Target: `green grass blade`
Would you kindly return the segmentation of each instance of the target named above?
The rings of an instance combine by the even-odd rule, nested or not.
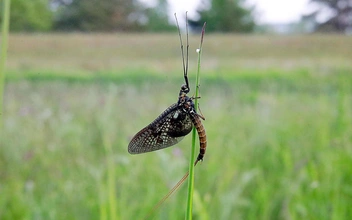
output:
[[[117,220],[117,206],[116,189],[115,191],[116,184],[115,169],[113,157],[113,153],[112,144],[109,138],[105,133],[103,137],[103,142],[106,154],[107,160],[107,176],[108,198],[110,217],[109,219],[113,220]]]
[[[185,219],[190,220],[192,219],[193,196],[194,180],[194,167],[195,159],[196,139],[196,128],[194,127],[192,131],[192,144],[190,161],[189,168],[188,190],[187,205],[187,207]],[[200,70],[201,56],[203,39],[205,30],[206,23],[204,23],[202,30],[201,36],[201,40],[200,45],[197,51],[198,53],[198,64],[197,69],[196,82],[195,97],[198,97],[199,92]],[[198,109],[198,99],[195,99],[195,109]]]
[[[5,66],[7,55],[7,50],[8,44],[7,46],[8,38],[9,27],[10,7],[10,0],[5,0],[3,1],[2,24],[2,38],[1,47],[0,68],[0,127],[2,127],[3,123],[3,102],[5,78]]]

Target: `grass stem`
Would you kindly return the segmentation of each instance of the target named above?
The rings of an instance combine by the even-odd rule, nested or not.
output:
[[[113,153],[112,144],[107,134],[103,134],[103,142],[106,154],[107,166],[107,189],[109,213],[109,219],[114,220],[118,219],[117,214],[117,206],[116,191],[115,187],[116,187],[115,166],[114,167]]]
[[[187,220],[191,220],[192,218],[193,197],[194,179],[194,169],[195,159],[196,139],[196,128],[194,127],[192,131],[192,144],[190,161],[189,170],[188,188],[187,207],[185,219]],[[198,50],[197,48],[198,56],[198,62],[197,69],[196,82],[195,97],[198,97],[199,91],[200,72],[201,54],[202,50],[203,38],[204,36],[206,23],[204,23],[202,30],[201,36],[201,40]],[[195,109],[198,109],[198,99],[196,98],[194,103],[195,107]]]
[[[8,44],[7,46],[8,38],[9,27],[10,7],[10,0],[5,0],[1,3],[3,3],[2,22],[2,35],[1,40],[2,38],[1,47],[0,68],[0,129],[2,128],[3,124],[3,98],[4,94],[5,74],[5,66],[7,55],[7,50]]]

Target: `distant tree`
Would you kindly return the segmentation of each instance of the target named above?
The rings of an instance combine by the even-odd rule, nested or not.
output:
[[[54,22],[56,29],[70,31],[68,30],[91,31],[111,31],[140,30],[140,20],[141,10],[139,2],[136,0],[69,0],[71,1],[63,0],[53,0],[53,4],[57,7],[56,12],[56,16]]]
[[[168,5],[167,0],[157,0],[157,4],[153,7],[149,7],[144,10],[145,18],[145,22],[143,22],[144,27],[146,31],[152,31],[150,32],[161,31],[171,31],[175,30],[175,27],[169,23],[168,10]]]
[[[47,31],[51,29],[52,25],[52,18],[53,14],[49,7],[49,0],[11,0],[10,19],[10,31],[28,31],[30,32],[35,31]]]
[[[189,23],[191,27],[196,29],[202,25],[206,20],[207,24],[207,32],[253,32],[255,25],[253,14],[254,12],[254,8],[248,8],[244,6],[245,0],[208,0],[199,7],[197,11],[200,17],[200,20],[195,20],[189,19]]]
[[[352,0],[310,0],[310,4],[316,5],[318,9],[309,14],[302,16],[302,20],[305,22],[309,22],[313,23],[314,27],[314,31],[333,32],[338,32],[343,33],[348,32],[352,32]]]

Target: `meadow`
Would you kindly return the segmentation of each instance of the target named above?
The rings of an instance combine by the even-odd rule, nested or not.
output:
[[[143,219],[152,208],[188,170],[191,141],[191,134],[175,146],[159,151],[138,155],[130,155],[127,151],[128,144],[133,135],[153,120],[166,108],[177,101],[179,90],[183,80],[178,34],[78,34],[19,34],[10,36],[4,104],[4,125],[0,137],[0,219]],[[287,36],[205,35],[202,58],[200,104],[208,139],[208,146],[204,161],[195,168],[194,219],[208,220],[219,219],[352,219],[352,51],[352,37],[332,35]],[[186,183],[156,211],[151,219],[184,219],[186,207]],[[196,68],[196,49],[199,42],[199,36],[191,36],[189,77],[193,94]]]

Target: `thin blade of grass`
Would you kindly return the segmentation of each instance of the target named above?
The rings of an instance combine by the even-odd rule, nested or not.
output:
[[[7,46],[8,40],[9,25],[10,11],[10,0],[4,0],[3,2],[2,25],[2,38],[1,47],[0,68],[0,130],[2,129],[3,123],[3,101],[5,78],[5,66],[7,55],[7,50],[8,44]]]
[[[194,179],[195,156],[196,142],[196,128],[194,127],[192,131],[192,144],[190,161],[189,170],[188,188],[187,207],[185,219],[187,220],[191,220],[192,218],[193,197]],[[201,34],[201,41],[198,50],[197,49],[198,55],[198,62],[197,69],[196,82],[195,97],[198,97],[199,92],[200,72],[201,55],[202,49],[203,40],[205,31],[206,23],[204,23]],[[195,105],[195,109],[198,109],[198,99],[196,98],[194,103]]]

